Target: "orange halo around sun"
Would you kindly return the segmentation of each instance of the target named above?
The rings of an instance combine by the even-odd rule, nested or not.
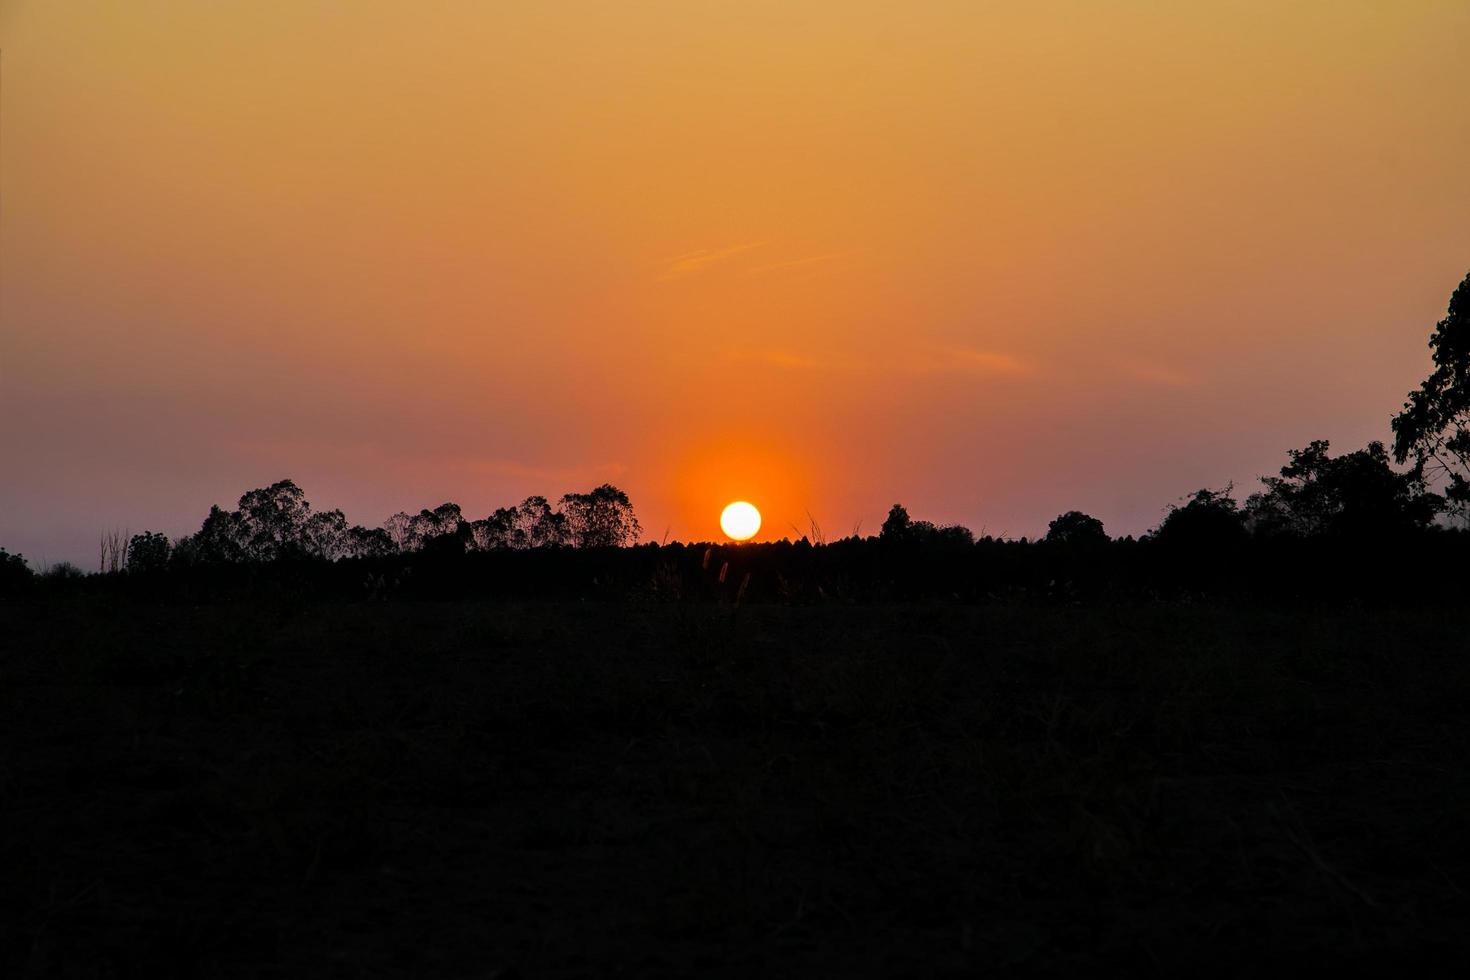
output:
[[[744,501],[735,501],[726,506],[720,516],[720,525],[725,534],[733,540],[740,541],[748,540],[758,532],[761,525],[761,515],[753,505]]]

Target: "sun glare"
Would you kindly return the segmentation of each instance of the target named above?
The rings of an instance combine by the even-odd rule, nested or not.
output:
[[[737,541],[743,541],[755,536],[761,525],[761,516],[756,507],[746,501],[737,501],[728,505],[723,511],[720,518],[721,528],[728,537]]]

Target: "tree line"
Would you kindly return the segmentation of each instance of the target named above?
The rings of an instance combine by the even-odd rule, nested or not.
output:
[[[1197,490],[1181,504],[1171,505],[1161,525],[1143,536],[1145,540],[1207,547],[1259,539],[1338,537],[1387,537],[1432,530],[1449,507],[1446,497],[1431,491],[1420,473],[1393,470],[1385,445],[1374,441],[1367,448],[1332,457],[1328,440],[1316,440],[1303,449],[1290,451],[1279,476],[1262,477],[1263,489],[1250,495],[1242,506],[1233,495],[1233,487]],[[976,539],[969,529],[959,525],[943,526],[911,519],[905,507],[895,503],[882,526],[879,540],[936,547],[972,545]],[[1082,548],[1111,541],[1101,520],[1079,511],[1068,511],[1050,522],[1043,541]]]
[[[1206,547],[1263,539],[1351,538],[1360,540],[1392,538],[1448,526],[1464,526],[1470,518],[1470,277],[1468,273],[1452,294],[1446,316],[1436,324],[1429,341],[1435,368],[1392,420],[1393,452],[1379,441],[1334,458],[1328,440],[1314,440],[1303,448],[1288,451],[1288,461],[1275,476],[1261,477],[1262,489],[1237,502],[1232,484],[1220,489],[1201,488],[1179,505],[1171,506],[1160,526],[1145,536],[1149,540]],[[904,507],[895,504],[882,528],[880,539],[947,545],[973,543],[973,535],[962,526],[938,527],[925,521],[912,521]],[[1050,522],[1045,541],[1084,546],[1108,542],[1102,522],[1084,513],[1072,510]]]
[[[1392,420],[1392,448],[1377,440],[1360,449],[1334,456],[1326,439],[1290,451],[1278,474],[1262,478],[1260,489],[1238,501],[1233,486],[1201,489],[1169,508],[1163,521],[1142,540],[1208,550],[1254,541],[1337,539],[1358,541],[1399,539],[1470,523],[1470,277],[1469,273],[1452,293],[1446,316],[1436,324],[1429,341],[1435,368]],[[349,525],[341,510],[313,510],[300,487],[288,479],[244,493],[234,511],[213,506],[198,532],[173,540],[156,531],[104,542],[104,569],[141,572],[206,564],[271,562],[286,559],[339,560],[425,553],[437,555],[520,550],[624,548],[637,543],[642,531],[627,493],[610,484],[561,497],[555,505],[539,495],[472,521],[451,501],[415,514],[397,512],[377,528]],[[912,519],[903,505],[894,504],[876,539],[886,545],[953,550],[976,544],[969,528]],[[1045,542],[1085,549],[1110,542],[1101,520],[1072,510],[1050,521]],[[23,557],[0,550],[0,584],[31,575]],[[62,573],[81,574],[68,565]]]
[[[242,494],[234,511],[213,506],[198,532],[172,541],[160,532],[145,532],[129,538],[124,568],[135,573],[210,563],[257,563],[296,559],[339,560],[353,558],[375,558],[419,552],[456,553],[504,549],[624,547],[636,543],[642,531],[626,492],[606,483],[586,493],[567,493],[554,505],[543,496],[530,496],[516,506],[500,508],[480,520],[466,519],[459,504],[449,502],[412,514],[399,511],[378,527],[350,526],[341,510],[314,510],[300,487],[289,478]]]

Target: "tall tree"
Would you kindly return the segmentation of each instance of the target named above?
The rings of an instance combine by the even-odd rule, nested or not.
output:
[[[485,551],[515,547],[515,536],[516,508],[499,508],[484,519],[472,522],[471,527],[471,542],[474,550]]]
[[[312,509],[302,490],[288,478],[266,487],[249,491],[240,498],[238,513],[246,557],[250,559],[268,561],[297,551]]]
[[[1448,503],[1463,517],[1470,513],[1470,273],[1452,293],[1446,316],[1438,322],[1428,342],[1435,367],[1419,389],[1410,393],[1402,411],[1392,421],[1395,460],[1401,464],[1412,457],[1416,471],[1434,483],[1443,482]]]
[[[310,515],[302,529],[300,540],[302,550],[309,555],[335,561],[351,553],[348,527],[342,510],[335,509],[330,511],[319,511]]]
[[[527,498],[517,507],[512,531],[513,547],[526,548],[561,546],[567,541],[566,517],[552,508],[546,498],[536,495]]]
[[[390,516],[381,527],[391,543],[394,551],[399,552],[412,551],[413,543],[412,523],[414,519],[404,512],[399,512]]]
[[[880,530],[880,538],[886,541],[899,541],[907,538],[912,527],[912,522],[910,516],[905,507],[896,503],[891,508]]]
[[[576,547],[588,548],[603,547],[625,547],[637,542],[642,530],[626,492],[608,484],[604,484],[587,493],[564,495],[560,503],[560,509],[565,518],[569,543]]]
[[[225,511],[216,505],[211,509],[198,532],[179,541],[174,548],[174,559],[182,564],[191,564],[195,562],[230,562],[246,560],[249,556],[246,544],[247,537],[239,512]]]
[[[447,501],[432,510],[423,510],[411,520],[410,533],[415,548],[420,548],[431,541],[447,536],[458,536],[466,523],[459,505]]]

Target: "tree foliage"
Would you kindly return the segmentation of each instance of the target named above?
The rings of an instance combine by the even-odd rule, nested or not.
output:
[[[414,550],[418,550],[439,539],[448,537],[459,538],[467,523],[458,504],[446,502],[431,510],[424,509],[410,521],[409,530],[410,547]]]
[[[1315,440],[1300,450],[1291,450],[1279,476],[1261,478],[1264,489],[1246,499],[1244,521],[1254,535],[1304,537],[1324,535],[1364,537],[1427,529],[1443,506],[1443,498],[1427,491],[1419,470],[1406,473],[1394,471],[1383,443],[1373,441],[1366,448],[1332,458],[1328,440]]]
[[[146,532],[132,536],[128,544],[126,556],[126,567],[128,572],[141,573],[155,572],[167,568],[172,550],[171,542],[164,534],[156,532]]]
[[[880,530],[880,539],[887,540],[901,540],[907,537],[912,526],[912,521],[906,508],[896,503],[891,508]]]
[[[1089,546],[1107,543],[1109,539],[1101,521],[1082,512],[1073,510],[1066,512],[1050,522],[1045,540],[1049,542],[1078,546]]]
[[[332,560],[352,555],[351,538],[345,516],[341,510],[313,512],[303,524],[298,539],[299,548],[305,555],[321,557]]]
[[[567,539],[566,521],[565,516],[555,511],[545,497],[537,495],[526,498],[517,508],[511,522],[510,548],[531,548],[554,547],[565,544]]]
[[[565,516],[566,535],[569,543],[575,547],[626,547],[636,543],[641,533],[641,528],[626,493],[610,484],[604,484],[587,493],[572,493],[563,496],[560,502],[561,513]]]
[[[31,585],[35,575],[22,554],[13,554],[0,547],[0,595],[14,594]]]
[[[1182,506],[1172,505],[1160,527],[1153,532],[1152,538],[1161,544],[1212,549],[1234,546],[1247,537],[1245,526],[1237,502],[1232,496],[1233,484],[1219,490],[1203,488],[1191,495]]]
[[[907,510],[900,504],[894,504],[881,528],[879,537],[881,541],[912,546],[941,546],[946,547],[967,546],[974,543],[974,534],[967,528],[960,525],[940,526],[928,521],[915,521],[911,519]]]
[[[342,510],[314,511],[300,488],[291,480],[285,480],[243,494],[234,512],[213,506],[199,531],[176,542],[170,556],[167,540],[160,535],[136,537],[140,567],[161,561],[183,566],[201,563],[263,562],[290,558],[334,561],[423,551],[443,555],[474,551],[560,547],[625,547],[636,543],[642,531],[627,493],[607,483],[586,493],[566,494],[555,508],[544,496],[530,496],[516,506],[499,508],[482,520],[466,520],[459,505],[450,501],[412,515],[399,511],[378,528],[349,525]]]
[[[303,491],[290,479],[280,481],[268,487],[249,491],[240,498],[235,522],[239,541],[248,560],[267,561],[300,553],[311,510]]]
[[[1413,458],[1416,472],[1437,483],[1443,481],[1446,500],[1462,514],[1470,511],[1470,273],[1452,293],[1446,316],[1436,324],[1429,341],[1435,368],[1417,390],[1410,393],[1401,412],[1392,421],[1394,458],[1399,464]]]

